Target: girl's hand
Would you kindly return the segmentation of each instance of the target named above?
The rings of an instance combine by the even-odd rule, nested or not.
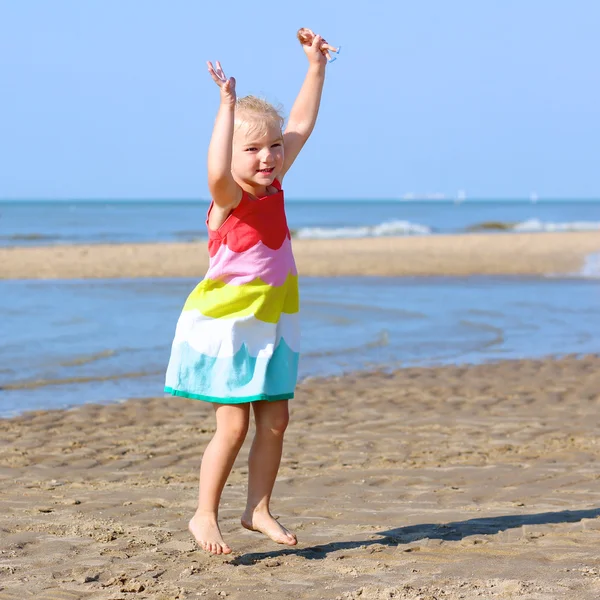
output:
[[[235,84],[236,82],[234,77],[227,78],[222,69],[220,62],[216,60],[216,67],[214,67],[210,61],[207,60],[208,70],[213,80],[219,86],[221,94],[221,101],[228,104],[235,104],[236,100]]]
[[[304,44],[302,46],[308,59],[310,64],[314,64],[320,66],[325,66],[327,62],[326,58],[322,51],[322,46],[327,42],[319,35],[315,35],[310,45]]]

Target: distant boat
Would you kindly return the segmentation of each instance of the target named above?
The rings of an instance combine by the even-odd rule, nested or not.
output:
[[[535,204],[538,200],[538,195],[536,192],[532,192],[530,195],[530,199],[531,203]]]
[[[465,201],[467,197],[466,194],[465,190],[460,189],[462,190],[459,190],[455,199],[455,204],[459,204]]]

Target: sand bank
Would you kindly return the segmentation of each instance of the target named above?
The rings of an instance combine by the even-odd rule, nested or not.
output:
[[[422,237],[376,238],[328,240],[294,240],[294,249],[300,274],[308,276],[371,275],[393,276],[420,275],[460,275],[481,274],[533,275],[575,273],[580,270],[588,253],[600,252],[600,232],[566,232],[562,233],[441,235]],[[205,242],[168,244],[89,245],[15,248],[0,248],[0,279],[39,278],[195,277],[202,278],[208,266],[208,256]]]
[[[273,507],[283,522],[298,533],[300,544],[295,548],[281,547],[238,526],[245,499],[247,442],[223,495],[222,529],[235,554],[211,558],[195,547],[185,526],[195,507],[199,456],[215,429],[211,407],[201,402],[162,398],[52,412],[38,412],[0,422],[0,599],[110,599],[147,598],[157,600],[198,598],[265,599],[459,599],[596,600],[600,595],[600,503],[598,492],[600,473],[600,357],[521,361],[471,367],[411,368],[393,374],[373,373],[303,383],[292,405],[292,418]]]

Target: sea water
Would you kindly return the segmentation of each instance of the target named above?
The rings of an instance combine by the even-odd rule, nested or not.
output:
[[[424,235],[478,231],[514,232],[519,231],[600,231],[600,202],[570,200],[534,203],[523,201],[469,201],[461,203],[434,201],[421,202],[364,200],[313,201],[287,200],[286,205],[289,226],[295,238],[338,238],[401,235]],[[0,202],[0,246],[16,246],[85,243],[181,242],[206,239],[205,216],[209,204],[202,202],[161,201],[92,201],[32,202],[26,201]]]
[[[361,369],[392,369],[409,365],[457,364],[555,355],[596,353],[600,352],[600,279],[594,277],[534,278],[476,276],[465,278],[381,278],[377,277],[301,278],[302,353],[300,363],[300,378],[334,375]],[[122,279],[114,280],[36,281],[0,281],[0,417],[35,409],[61,408],[92,402],[112,402],[129,398],[160,396],[176,321],[187,295],[198,282],[190,279]]]

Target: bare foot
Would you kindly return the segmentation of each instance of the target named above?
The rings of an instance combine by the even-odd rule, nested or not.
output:
[[[295,535],[284,527],[267,511],[256,511],[252,512],[246,511],[241,518],[241,523],[243,527],[249,530],[263,533],[274,541],[278,543],[292,546],[297,544],[297,539]]]
[[[231,548],[224,542],[215,515],[205,515],[196,513],[189,523],[188,528],[200,546],[206,551],[213,554],[228,554],[232,552]]]

